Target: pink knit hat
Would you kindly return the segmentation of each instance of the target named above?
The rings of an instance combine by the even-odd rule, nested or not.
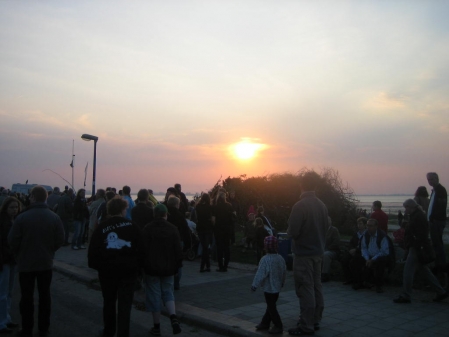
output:
[[[278,250],[278,241],[276,237],[272,236],[266,236],[264,240],[264,247],[267,252],[277,252]]]

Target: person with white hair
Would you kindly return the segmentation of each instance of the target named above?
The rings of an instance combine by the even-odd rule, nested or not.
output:
[[[403,204],[406,214],[409,215],[409,221],[405,231],[405,246],[409,251],[403,273],[403,290],[401,294],[392,301],[395,303],[411,303],[411,295],[414,275],[417,267],[421,269],[429,284],[437,294],[433,301],[438,302],[447,298],[449,294],[440,284],[437,279],[430,270],[427,264],[432,262],[431,254],[424,253],[432,249],[431,244],[428,238],[429,234],[429,225],[424,212],[414,199],[407,199]]]
[[[447,217],[446,213],[447,205],[447,191],[440,183],[438,174],[434,172],[428,172],[427,177],[429,185],[433,187],[430,199],[427,215],[427,220],[429,221],[430,235],[436,256],[436,260],[435,262],[436,266],[440,266],[446,264],[446,255],[443,240],[443,233],[446,223]]]

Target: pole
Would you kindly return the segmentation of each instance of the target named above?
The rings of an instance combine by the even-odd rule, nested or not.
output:
[[[74,165],[75,165],[74,161],[75,157],[74,150],[74,140],[71,141],[73,141],[72,146],[72,166],[71,164],[72,170],[72,187],[74,190]]]
[[[94,140],[94,151],[93,168],[93,172],[92,189],[92,196],[94,196],[96,192],[95,190],[96,178],[96,150],[97,140]]]

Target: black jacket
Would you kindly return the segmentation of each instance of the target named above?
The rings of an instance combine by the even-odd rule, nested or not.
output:
[[[410,214],[409,221],[405,228],[405,238],[404,236],[405,247],[408,248],[414,247],[415,248],[420,248],[428,238],[429,232],[429,225],[425,213],[419,209],[417,209],[412,213]]]
[[[181,211],[174,207],[169,206],[171,207],[167,207],[168,209],[168,216],[167,221],[177,227],[178,230],[182,241],[186,243],[190,242],[191,236],[190,238],[191,231],[189,227],[185,218],[185,213],[181,213]]]
[[[145,254],[144,244],[141,231],[138,226],[127,219],[122,217],[114,217],[109,218],[97,226],[92,236],[88,251],[88,266],[103,273],[117,275],[117,273],[124,275],[128,275],[137,274],[138,270],[142,267]]]
[[[86,199],[84,198],[75,198],[74,202],[73,211],[73,219],[79,221],[83,221],[89,219],[89,211],[86,203]]]
[[[447,202],[447,193],[445,188],[440,184],[436,185],[432,191],[432,195],[435,194],[434,197],[433,204],[429,206],[429,210],[432,206],[431,212],[429,217],[430,221],[435,220],[443,221],[447,218],[446,214]],[[431,199],[432,201],[432,197],[431,195]]]
[[[143,239],[145,243],[145,257],[144,270],[146,275],[164,277],[173,275],[177,272],[178,268],[182,267],[182,254],[181,241],[178,229],[172,224],[162,218],[158,218],[143,228]]]
[[[0,218],[0,265],[5,264],[15,263],[14,255],[13,254],[9,246],[8,239],[8,235],[13,223],[9,217],[5,216]],[[0,269],[1,271],[1,266]]]
[[[213,209],[213,213],[215,217],[215,223],[214,234],[217,236],[226,240],[231,239],[231,235],[234,228],[233,214],[233,210],[231,204],[226,202],[227,203],[222,203],[216,204]]]
[[[196,229],[199,234],[206,233],[213,233],[214,226],[212,222],[213,210],[211,205],[209,204],[198,204],[196,207],[197,221],[197,225]]]
[[[144,203],[140,202],[137,205],[131,209],[131,216],[134,223],[138,224],[141,229],[142,229],[146,226],[145,225],[153,221],[153,208],[150,207]]]

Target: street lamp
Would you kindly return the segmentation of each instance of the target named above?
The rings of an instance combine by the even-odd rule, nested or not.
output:
[[[93,140],[94,142],[94,150],[93,167],[93,171],[92,190],[92,196],[94,196],[96,192],[95,190],[96,172],[96,145],[99,137],[87,134],[83,134],[81,137],[82,139],[86,141],[90,141]]]

